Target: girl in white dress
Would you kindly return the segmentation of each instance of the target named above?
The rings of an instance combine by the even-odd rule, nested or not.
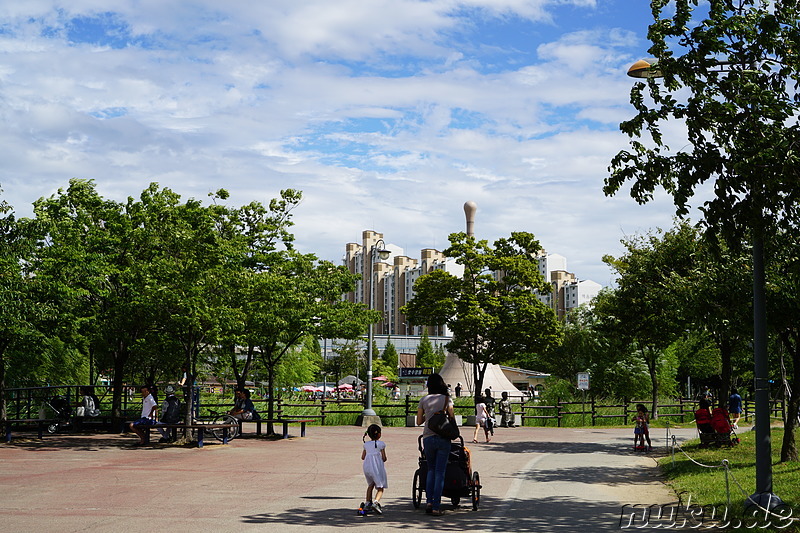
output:
[[[381,436],[381,427],[376,424],[372,424],[368,428],[363,438],[364,442],[362,454],[363,469],[368,485],[366,496],[366,503],[362,503],[361,508],[364,514],[371,511],[382,514],[382,509],[380,503],[384,490],[388,487],[386,471],[384,463],[387,459],[385,451],[386,444],[380,440]],[[368,435],[372,439],[368,442],[365,440]],[[373,499],[373,488],[376,492],[374,501]]]

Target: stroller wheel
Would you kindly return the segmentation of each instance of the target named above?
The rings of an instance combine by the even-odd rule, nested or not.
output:
[[[459,507],[460,503],[460,499],[461,499],[459,495],[457,495],[451,497],[451,502],[454,508],[455,508]]]
[[[478,472],[474,472],[472,482],[472,506],[474,511],[477,511],[480,501],[480,491],[481,487],[480,482],[480,478]]]
[[[418,509],[421,506],[422,492],[424,489],[421,478],[421,470],[419,469],[415,471],[413,480],[412,493],[412,500],[414,508]]]
[[[47,429],[48,433],[53,434],[57,432],[59,427],[60,426],[56,423],[54,423],[49,425],[48,425]]]

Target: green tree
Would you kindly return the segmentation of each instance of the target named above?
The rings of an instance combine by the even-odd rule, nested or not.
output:
[[[228,262],[226,269],[226,292],[223,299],[227,307],[227,319],[221,325],[218,341],[225,349],[230,367],[239,387],[243,387],[255,362],[257,347],[253,342],[255,338],[251,333],[260,327],[259,322],[262,318],[260,301],[256,296],[263,278],[260,274],[270,270],[274,264],[281,264],[285,259],[284,251],[291,250],[294,237],[288,230],[292,225],[292,212],[301,200],[301,192],[291,189],[281,191],[280,197],[271,200],[267,207],[256,201],[237,209],[217,209],[220,215],[217,219],[218,230],[228,244],[229,254],[234,260]],[[227,197],[226,191],[218,191],[216,197]],[[237,353],[236,346],[242,347],[242,353]]]
[[[39,281],[27,274],[24,266],[29,263],[37,241],[37,232],[32,221],[16,219],[12,207],[4,199],[0,199],[0,420],[4,423],[7,418],[5,396],[7,371],[15,364],[26,359],[25,354],[26,348],[32,348],[34,341],[41,340],[44,336],[37,325],[43,316],[49,313],[34,288],[34,283]]]
[[[781,461],[798,461],[798,453],[796,441],[797,414],[800,413],[800,324],[797,319],[800,314],[800,298],[797,291],[800,286],[800,254],[798,250],[796,237],[786,232],[781,232],[776,237],[770,250],[772,260],[768,278],[769,298],[769,322],[783,350],[788,356],[788,365],[784,364],[783,378],[787,381],[788,388],[792,393],[789,399],[781,452]]]
[[[697,188],[713,183],[714,197],[702,205],[703,222],[712,238],[721,235],[727,243],[753,242],[754,375],[757,382],[767,381],[768,369],[764,271],[764,240],[780,228],[790,232],[797,228],[800,191],[796,184],[800,152],[796,149],[800,136],[798,88],[800,84],[800,28],[797,24],[800,8],[796,1],[742,0],[674,0],[653,0],[651,4],[654,22],[649,28],[650,54],[657,59],[657,68],[647,72],[664,78],[660,83],[653,76],[647,84],[635,84],[630,99],[638,114],[620,127],[631,139],[631,150],[622,151],[614,157],[604,191],[612,196],[628,181],[632,181],[631,196],[642,204],[649,201],[658,187],[672,195],[678,215],[686,215]],[[756,388],[756,489],[759,494],[772,492],[768,392],[765,386]],[[680,149],[673,151],[661,129],[668,122],[684,125],[686,136],[675,140]]]
[[[122,417],[121,398],[126,372],[135,346],[153,324],[149,318],[150,300],[143,296],[145,286],[141,266],[151,258],[152,251],[147,242],[134,239],[130,206],[103,199],[96,191],[93,181],[73,179],[66,190],[61,189],[50,198],[37,200],[34,205],[37,222],[41,224],[45,236],[31,263],[37,277],[47,290],[46,300],[58,302],[59,314],[58,326],[62,335],[72,337],[73,345],[83,345],[91,353],[96,354],[102,366],[113,368],[114,391],[112,409],[114,417]],[[84,340],[75,339],[76,334]]]
[[[416,365],[419,367],[429,367],[436,368],[436,355],[432,344],[427,333],[424,329],[417,347],[416,356]]]
[[[442,369],[446,361],[447,351],[446,353],[445,344],[437,343],[435,350],[434,359],[433,363],[435,368]]]
[[[283,388],[289,388],[313,381],[320,370],[322,361],[321,353],[318,341],[313,336],[305,336],[294,348],[286,353],[276,368],[275,377],[275,386]]]
[[[752,335],[752,323],[749,309],[741,304],[749,300],[751,271],[748,258],[741,249],[731,248],[723,238],[710,236],[708,232],[704,234],[684,221],[676,223],[671,232],[675,246],[681,246],[683,250],[675,254],[675,259],[681,258],[686,264],[677,266],[667,282],[676,297],[675,305],[681,308],[687,328],[710,339],[714,344],[719,354],[720,362],[717,373],[721,378],[720,395],[726,397],[730,393],[735,357],[743,354]]]
[[[595,306],[598,313],[606,318],[605,323],[609,329],[607,333],[625,341],[629,351],[636,351],[646,366],[650,384],[652,406],[651,413],[655,419],[658,415],[658,401],[663,375],[672,359],[665,358],[665,351],[672,342],[680,337],[685,328],[685,307],[680,305],[672,286],[672,280],[686,274],[690,263],[689,256],[690,248],[686,246],[686,233],[679,231],[664,232],[660,231],[644,236],[635,236],[622,241],[628,252],[620,258],[605,256],[603,260],[618,273],[617,288],[605,298],[596,300]]]
[[[396,349],[394,345],[391,341],[392,340],[388,338],[382,354],[382,360],[386,367],[392,369],[392,374],[396,376],[399,365],[399,357]]]
[[[352,340],[346,340],[342,343],[334,343],[332,350],[336,355],[324,361],[321,369],[327,374],[334,376],[333,383],[337,383],[356,368],[357,364],[359,350],[356,341]]]
[[[255,302],[253,314],[253,327],[246,334],[246,343],[257,347],[257,354],[266,372],[270,399],[267,418],[274,418],[274,395],[275,371],[285,354],[307,334],[317,338],[331,338],[354,339],[362,335],[370,321],[376,321],[379,317],[377,312],[368,310],[362,305],[341,300],[341,295],[352,290],[355,285],[355,277],[344,268],[325,261],[320,261],[311,254],[302,254],[286,250],[283,262],[274,261],[269,270],[255,274],[251,301]],[[271,423],[268,431],[272,432]]]
[[[686,382],[687,378],[694,380],[703,380],[720,375],[722,366],[720,352],[706,331],[699,329],[689,329],[682,337],[677,339],[666,349],[678,362],[678,373],[677,378],[681,383]]]
[[[486,241],[476,241],[474,237],[461,233],[450,234],[450,247],[443,253],[465,267],[461,279],[440,269],[420,277],[414,285],[415,297],[401,310],[414,325],[447,325],[454,337],[447,345],[447,349],[472,365],[476,396],[480,394],[486,369],[490,363],[502,363],[514,359],[518,354],[540,351],[560,342],[561,334],[559,324],[552,310],[540,301],[535,291],[550,291],[549,285],[539,273],[536,256],[542,248],[531,233],[516,232],[506,239],[498,239],[491,248]]]

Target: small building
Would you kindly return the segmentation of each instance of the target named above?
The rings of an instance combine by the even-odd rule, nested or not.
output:
[[[533,391],[535,396],[545,388],[545,381],[551,375],[541,372],[505,366],[500,365],[500,368],[508,380],[518,389],[522,391]]]

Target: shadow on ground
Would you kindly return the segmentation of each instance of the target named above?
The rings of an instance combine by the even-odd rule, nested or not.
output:
[[[347,528],[367,525],[384,529],[409,530],[463,531],[481,530],[504,532],[512,531],[517,532],[588,531],[619,531],[622,519],[628,517],[616,503],[601,504],[589,503],[568,498],[553,498],[545,499],[513,500],[503,502],[503,513],[492,513],[501,502],[496,499],[486,498],[481,500],[481,507],[475,512],[469,506],[454,510],[447,507],[445,517],[432,517],[400,500],[396,506],[387,505],[383,515],[357,516],[354,510],[336,507],[324,510],[312,510],[301,508],[288,509],[282,512],[246,515],[241,518],[243,523],[252,524],[304,526],[313,527],[322,524],[334,528]]]
[[[485,445],[506,453],[543,453],[576,454],[601,453],[615,455],[641,455],[645,452],[637,452],[633,450],[632,439],[618,438],[611,442],[589,443],[572,443],[541,441],[513,442],[495,442]],[[655,448],[646,455],[663,456],[665,452],[663,445]]]

